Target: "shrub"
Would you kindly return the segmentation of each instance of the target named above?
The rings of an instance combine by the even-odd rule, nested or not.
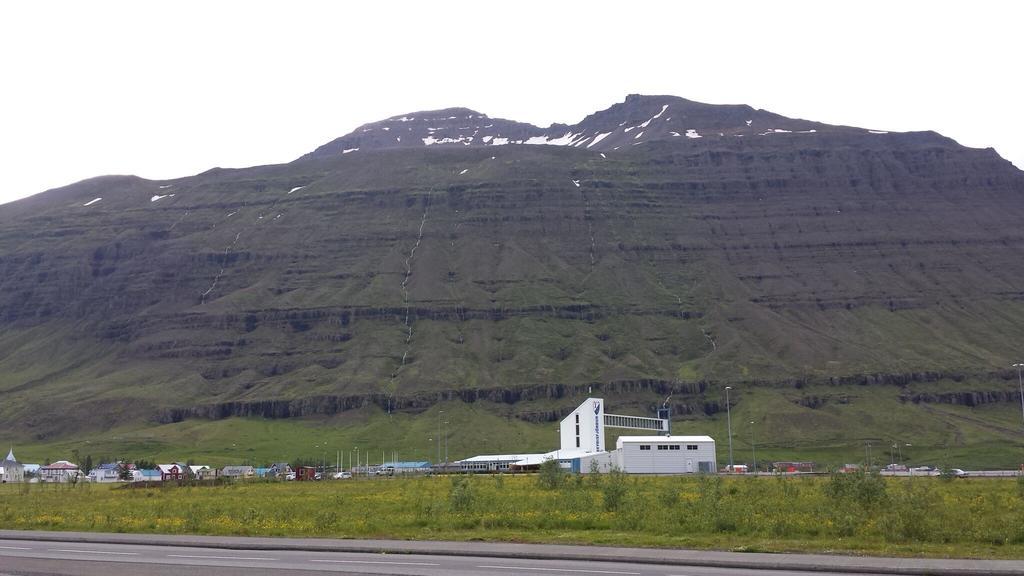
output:
[[[604,500],[604,510],[611,512],[618,511],[625,503],[629,494],[629,486],[627,482],[626,474],[617,468],[613,468],[608,474],[603,484],[602,489]]]
[[[862,470],[850,473],[833,472],[823,488],[824,493],[831,499],[838,502],[846,501],[855,502],[865,509],[873,508],[885,502],[887,498],[885,481],[878,473],[866,473]]]
[[[467,476],[456,475],[451,478],[451,485],[449,491],[449,507],[451,512],[462,513],[467,512],[471,510],[474,502],[474,494],[471,477]]]
[[[555,459],[550,459],[544,461],[540,466],[537,481],[540,487],[550,490],[558,489],[565,482],[567,475],[565,471],[560,465],[559,461]]]

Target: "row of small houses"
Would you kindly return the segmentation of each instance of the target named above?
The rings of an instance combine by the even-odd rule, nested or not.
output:
[[[104,483],[124,481],[141,482],[152,482],[213,479],[218,477],[235,478],[286,477],[294,472],[288,463],[276,463],[266,468],[259,468],[251,466],[228,466],[218,469],[203,465],[190,465],[182,463],[159,464],[155,469],[139,469],[132,463],[105,463],[97,466],[85,474],[77,464],[64,460],[45,465],[19,463],[15,458],[12,449],[5,460],[0,463],[0,483],[16,483],[30,481],[49,483],[61,483],[85,480],[89,482]]]

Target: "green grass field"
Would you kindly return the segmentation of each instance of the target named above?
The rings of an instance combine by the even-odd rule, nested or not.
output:
[[[198,486],[139,488],[103,485],[3,485],[0,489],[0,528],[189,534],[506,541],[716,549],[739,551],[804,552],[943,557],[1024,558],[1024,484],[1012,479],[884,479],[870,476],[844,475],[828,478],[629,477],[625,475],[559,476],[542,487],[542,475],[368,479],[306,483],[259,482]]]

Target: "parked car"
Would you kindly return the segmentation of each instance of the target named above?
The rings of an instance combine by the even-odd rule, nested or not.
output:
[[[957,468],[954,468],[949,471],[953,474],[953,475],[959,478],[964,478],[968,476],[968,473],[961,469]]]
[[[728,465],[722,469],[722,472],[729,474],[748,474],[748,466],[744,464],[736,464],[734,465]]]
[[[288,481],[293,481],[296,479],[296,475],[293,471],[293,473],[289,473],[285,476],[285,480]]]
[[[348,479],[352,478],[352,476],[351,472],[345,471],[342,471],[334,473],[332,477],[335,479]]]

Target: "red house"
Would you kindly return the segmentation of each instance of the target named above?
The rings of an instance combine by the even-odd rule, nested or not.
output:
[[[316,468],[309,466],[300,466],[295,469],[296,480],[303,481],[310,481],[315,480],[316,472]]]
[[[157,465],[161,475],[161,481],[178,481],[187,479],[188,475],[187,470],[189,469],[186,465],[178,463]]]

